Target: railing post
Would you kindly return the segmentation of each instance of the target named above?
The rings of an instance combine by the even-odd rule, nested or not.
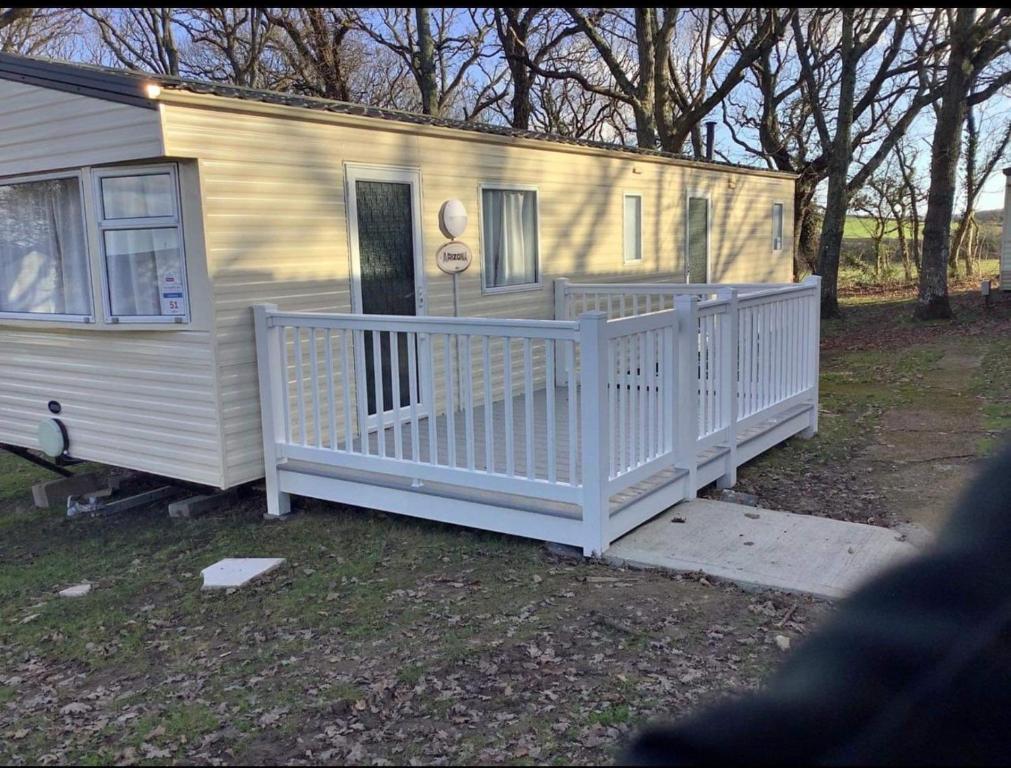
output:
[[[808,344],[808,359],[807,366],[811,376],[810,401],[811,405],[809,426],[799,434],[802,438],[809,439],[817,435],[818,427],[820,361],[820,328],[821,276],[813,275],[806,278],[802,283],[811,286],[811,296],[809,303],[811,318],[805,329],[813,335]]]
[[[677,353],[677,403],[676,407],[678,443],[677,458],[678,465],[688,471],[687,499],[694,499],[697,493],[697,473],[698,455],[697,446],[699,433],[698,414],[699,386],[699,348],[697,296],[678,295],[674,300],[678,318]]]
[[[554,320],[569,321],[568,304],[568,287],[570,281],[566,278],[555,278],[553,282],[554,292]],[[566,386],[568,373],[565,367],[565,358],[563,345],[555,343],[555,386]]]
[[[581,358],[580,372],[581,428],[582,517],[584,533],[584,555],[601,555],[610,544],[610,513],[607,489],[609,477],[609,458],[608,451],[610,428],[608,421],[607,392],[609,373],[607,369],[607,321],[605,312],[593,311],[579,315]]]
[[[739,337],[738,297],[736,288],[723,288],[718,291],[718,298],[728,302],[725,318],[725,322],[721,323],[720,348],[720,364],[721,378],[718,384],[721,401],[721,412],[727,415],[727,444],[726,473],[716,480],[718,489],[732,488],[737,482],[737,448]]]
[[[282,440],[281,432],[285,423],[285,411],[288,407],[286,382],[287,372],[284,368],[281,348],[284,338],[279,327],[269,325],[269,315],[277,311],[277,305],[259,304],[253,307],[263,445],[267,507],[267,517],[280,518],[290,513],[290,496],[280,491],[278,484],[278,463],[277,446]]]

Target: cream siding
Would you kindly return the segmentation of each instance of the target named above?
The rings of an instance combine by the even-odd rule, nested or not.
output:
[[[98,278],[100,264],[93,212],[88,215],[89,251],[93,280],[93,302],[97,322],[86,325],[0,318],[0,442],[35,448],[37,422],[51,416],[46,404],[53,399],[63,406],[59,417],[68,428],[71,456],[217,486],[223,483],[217,398],[215,390],[210,310],[195,164],[180,164],[184,231],[193,321],[187,327],[161,326],[156,329],[105,324]],[[144,159],[157,160],[163,156],[159,110],[141,108],[0,80],[0,178]],[[91,188],[84,178],[86,198]]]
[[[162,138],[157,110],[140,108],[0,79],[0,177],[162,156]]]
[[[272,302],[287,310],[343,312],[351,309],[343,163],[347,162],[420,168],[423,233],[429,315],[452,315],[452,280],[437,269],[433,253],[445,239],[438,227],[438,211],[445,199],[460,198],[469,212],[470,224],[462,239],[474,248],[475,265],[460,277],[460,307],[463,315],[511,318],[549,318],[553,316],[552,278],[563,276],[583,281],[654,277],[683,279],[686,189],[701,191],[711,197],[711,276],[714,281],[790,281],[792,274],[792,178],[775,174],[748,173],[539,142],[529,142],[366,119],[339,119],[316,113],[171,92],[162,107],[167,155],[199,159],[208,263],[217,321],[216,361],[228,486],[263,476],[251,304]],[[541,286],[529,290],[487,295],[481,291],[481,231],[479,191],[481,183],[535,185],[539,196]],[[643,194],[643,262],[623,264],[622,202],[625,191]],[[772,251],[772,203],[784,203],[785,234],[782,252]]]

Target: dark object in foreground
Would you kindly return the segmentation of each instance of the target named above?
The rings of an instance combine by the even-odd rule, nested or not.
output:
[[[637,765],[676,765],[713,763],[928,764],[1007,763],[1011,758],[1011,574],[1007,559],[1011,546],[1011,446],[1007,447],[965,494],[935,544],[920,556],[884,574],[844,601],[827,624],[798,648],[760,694],[712,708],[669,728],[655,727],[641,734],[624,755],[622,762]]]

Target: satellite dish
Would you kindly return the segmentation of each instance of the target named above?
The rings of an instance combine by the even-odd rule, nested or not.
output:
[[[467,212],[462,202],[457,199],[451,199],[444,202],[440,211],[440,227],[444,235],[452,239],[456,239],[462,235],[466,229],[468,221]]]

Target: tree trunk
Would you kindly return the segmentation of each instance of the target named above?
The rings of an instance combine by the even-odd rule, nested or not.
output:
[[[815,185],[806,182],[802,179],[798,179],[795,189],[794,206],[794,232],[797,233],[795,246],[794,273],[795,280],[799,279],[805,269],[812,273],[816,272],[819,238],[818,223],[813,204],[814,190]]]
[[[416,75],[421,95],[423,113],[429,115],[438,115],[439,110],[438,101],[438,89],[434,50],[434,43],[432,35],[430,13],[428,8],[416,8],[416,17],[418,40],[418,47],[416,67]]]
[[[534,83],[534,73],[526,62],[526,47],[529,30],[529,20],[521,19],[520,10],[515,8],[496,9],[496,13],[501,13],[504,18],[504,26],[499,21],[500,40],[513,85],[511,101],[511,112],[510,123],[513,128],[528,130],[532,114],[531,96]]]
[[[654,8],[636,8],[635,17],[639,81],[637,97],[632,105],[636,123],[637,145],[641,148],[656,149],[658,141],[658,132],[655,108],[655,69],[656,63],[655,46],[656,17]]]
[[[959,8],[956,13],[956,20],[950,35],[950,51],[946,75],[932,143],[928,205],[924,221],[919,289],[914,318],[922,320],[948,318],[952,316],[948,295],[947,269],[951,240],[951,225],[956,183],[957,164],[959,160],[962,128],[966,112],[966,101],[972,81],[972,67],[968,47],[976,15],[975,8]]]
[[[839,101],[835,135],[828,164],[828,187],[825,216],[822,226],[818,260],[818,273],[822,278],[821,316],[826,317],[839,317],[838,296],[838,275],[842,242],[849,198],[848,189],[848,172],[852,157],[852,144],[851,140],[857,72],[853,53],[853,9],[844,9],[841,35],[842,65],[839,87]]]

